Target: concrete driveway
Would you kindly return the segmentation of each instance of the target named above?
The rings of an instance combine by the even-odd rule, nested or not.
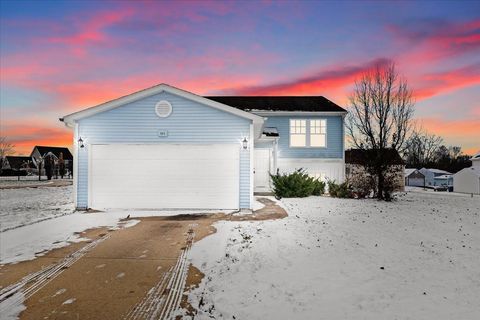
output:
[[[193,313],[193,308],[186,303],[183,295],[184,289],[200,282],[203,276],[196,268],[190,267],[187,263],[188,253],[192,243],[215,232],[214,223],[220,220],[262,220],[286,217],[286,212],[271,201],[264,199],[265,207],[251,214],[241,215],[214,214],[208,215],[183,215],[168,217],[156,217],[140,218],[141,222],[132,227],[113,231],[103,228],[85,231],[81,235],[91,240],[52,251],[34,260],[4,266],[0,267],[1,279],[0,300],[10,297],[9,304],[16,295],[26,308],[20,315],[20,319],[146,319],[153,316],[157,319],[166,318],[180,307]]]

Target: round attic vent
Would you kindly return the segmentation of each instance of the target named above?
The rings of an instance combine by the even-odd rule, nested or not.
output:
[[[158,116],[164,118],[169,116],[172,112],[172,106],[169,102],[165,100],[160,100],[155,106],[155,111]]]

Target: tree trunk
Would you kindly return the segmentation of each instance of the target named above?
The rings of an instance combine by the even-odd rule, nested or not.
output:
[[[384,198],[384,175],[382,170],[379,170],[377,174],[377,197],[378,199],[383,200]]]

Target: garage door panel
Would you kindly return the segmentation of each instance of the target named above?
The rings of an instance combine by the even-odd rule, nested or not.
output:
[[[112,160],[95,160],[95,168],[93,168],[97,175],[106,175],[110,176],[113,173],[124,175],[140,175],[147,171],[151,174],[166,174],[171,173],[173,168],[177,174],[183,174],[187,175],[193,173],[200,173],[199,170],[207,172],[216,169],[224,171],[228,173],[236,168],[235,162],[238,163],[239,159],[228,159],[229,161],[225,162],[227,159],[220,161],[217,160],[213,161],[204,160],[194,161],[183,161],[180,159],[167,161],[161,160],[141,160],[129,162],[125,161],[125,166],[120,173],[116,170],[120,169],[116,166],[112,166]]]
[[[120,157],[127,160],[140,160],[144,159],[148,160],[163,159],[189,159],[193,158],[210,160],[216,157],[228,158],[232,159],[238,157],[238,153],[226,153],[225,149],[238,149],[238,145],[209,145],[208,153],[202,153],[205,149],[206,145],[180,145],[176,144],[166,145],[168,144],[162,145],[161,149],[158,148],[159,145],[145,145],[121,145],[128,148],[129,152],[125,152],[125,150],[111,148],[112,145],[94,145],[91,147],[95,148],[95,153],[91,156],[93,160],[99,159],[112,160],[116,160]]]
[[[92,145],[90,149],[90,181],[89,186],[90,206],[94,208],[177,208],[236,209],[239,205],[239,145]]]

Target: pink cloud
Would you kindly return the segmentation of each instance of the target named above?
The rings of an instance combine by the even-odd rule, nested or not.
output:
[[[56,44],[65,45],[70,48],[73,54],[80,57],[86,56],[86,46],[94,44],[98,45],[99,43],[107,44],[112,42],[112,40],[108,35],[105,30],[108,27],[116,24],[132,15],[133,11],[127,7],[120,10],[100,12],[96,13],[90,18],[86,20],[80,20],[75,23],[77,31],[69,35],[46,37],[48,38],[41,40],[51,44]]]
[[[338,65],[329,67],[325,70],[318,71],[310,75],[300,76],[288,81],[275,83],[267,85],[247,86],[237,88],[233,88],[229,90],[232,94],[247,95],[308,95],[323,94],[332,89],[342,88],[353,83],[360,75],[378,65],[385,65],[391,62],[387,59],[380,58],[367,63],[347,66],[342,66]]]
[[[71,130],[65,127],[59,122],[56,126],[52,126],[45,123],[34,121],[27,121],[18,122],[10,121],[7,125],[2,127],[2,135],[6,136],[9,142],[14,143],[16,154],[22,154],[29,155],[34,145],[66,146],[71,146],[73,137]]]
[[[463,22],[449,22],[433,19],[435,20],[419,20],[409,21],[402,25],[390,25],[386,27],[394,37],[395,41],[401,43],[403,47],[408,47],[411,49],[399,56],[411,65],[416,65],[425,62],[430,64],[435,60],[476,52],[480,49],[480,19]]]
[[[423,75],[417,81],[419,84],[415,92],[415,96],[419,99],[425,99],[435,95],[453,91],[459,88],[480,84],[480,63],[465,67],[448,71]]]

